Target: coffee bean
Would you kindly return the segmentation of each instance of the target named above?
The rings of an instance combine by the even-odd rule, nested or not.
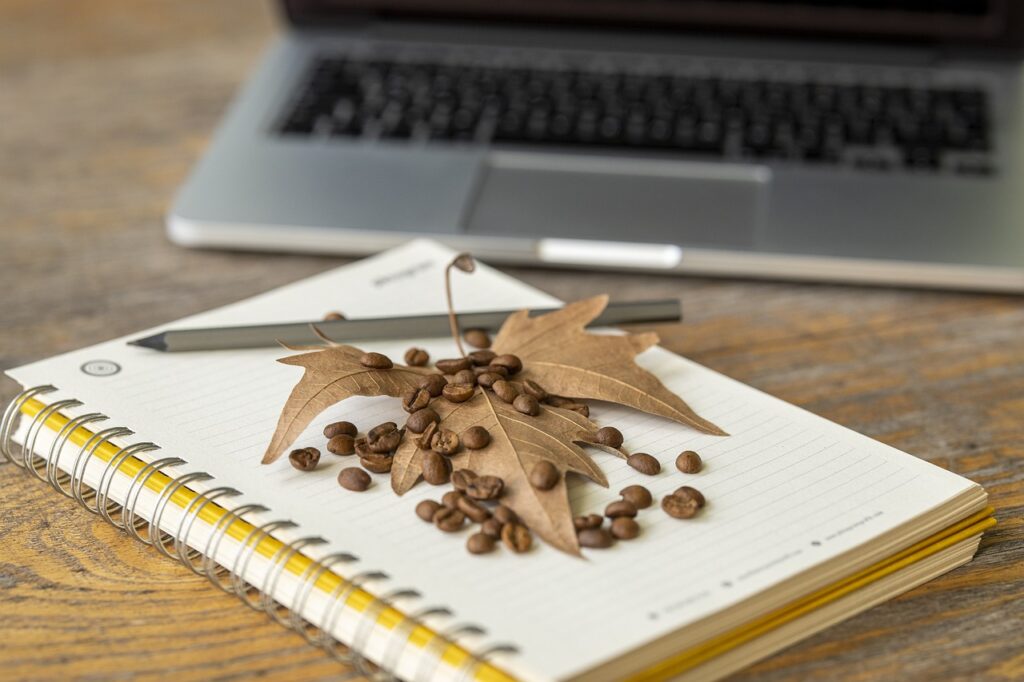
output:
[[[385,454],[375,453],[360,457],[360,464],[367,470],[371,472],[381,474],[390,472],[393,462],[392,456]]]
[[[539,401],[544,401],[548,396],[547,391],[534,381],[528,379],[523,382],[523,387],[525,392]]]
[[[454,374],[457,372],[471,367],[471,361],[467,358],[454,358],[452,359],[444,359],[436,361],[435,366],[438,370],[445,374]]]
[[[346,320],[345,316],[339,311],[330,311],[325,313],[323,317],[323,321],[331,321]]]
[[[496,357],[496,353],[494,351],[483,349],[485,350],[478,350],[470,352],[467,356],[471,363],[475,366],[486,366],[490,364],[492,360]]]
[[[394,422],[384,422],[372,428],[367,434],[366,439],[368,443],[373,443],[385,434],[395,431],[398,425]]]
[[[357,438],[354,442],[354,450],[356,455],[360,457],[370,456],[376,454],[370,448],[366,438]]]
[[[427,365],[429,361],[429,353],[422,348],[412,347],[407,350],[404,356],[405,364],[410,366],[419,367]]]
[[[338,481],[341,486],[349,490],[359,492],[364,491],[370,486],[371,480],[370,476],[363,470],[357,467],[350,467],[342,469],[338,476]]]
[[[595,549],[601,549],[610,547],[613,543],[612,537],[607,530],[600,528],[589,528],[580,531],[578,534],[579,544],[583,547]]]
[[[689,486],[683,486],[674,491],[674,494],[692,499],[697,504],[698,508],[702,508],[706,505],[706,500],[703,494],[698,490]]]
[[[487,371],[482,373],[477,376],[477,384],[485,388],[493,388],[493,384],[498,381],[502,380],[502,378],[499,374]]]
[[[464,340],[471,346],[482,349],[486,349],[490,347],[491,343],[491,339],[486,330],[480,329],[470,329],[465,331],[464,336]]]
[[[352,455],[355,451],[354,447],[355,440],[352,435],[344,434],[339,434],[331,437],[327,444],[326,449],[333,454],[343,456]]]
[[[582,403],[577,402],[573,400],[557,396],[549,395],[546,400],[547,404],[563,409],[574,411],[585,417],[589,417],[590,412],[588,406]]]
[[[687,449],[679,454],[675,462],[677,469],[683,473],[692,474],[698,473],[702,468],[702,461],[700,456],[695,452]]]
[[[467,401],[472,398],[476,391],[475,387],[471,386],[452,384],[447,384],[442,391],[443,396],[449,401],[455,403],[462,403]]]
[[[480,500],[489,500],[496,499],[501,496],[504,488],[504,482],[500,477],[488,475],[478,477],[467,484],[465,493],[472,498]]]
[[[324,427],[323,434],[328,439],[338,435],[346,435],[354,437],[357,435],[358,431],[357,427],[349,421],[339,421],[331,423]]]
[[[537,399],[532,396],[525,394],[520,394],[513,399],[513,407],[521,413],[531,416],[537,416],[540,412],[540,407]]]
[[[432,451],[425,451],[422,460],[422,472],[424,480],[431,485],[440,485],[448,482],[450,474],[450,465],[447,459],[436,452]]]
[[[639,525],[633,518],[627,517],[620,517],[614,519],[611,524],[610,531],[615,538],[626,540],[635,538],[639,535],[640,529]]]
[[[403,436],[403,432],[399,430],[393,430],[381,435],[374,441],[369,443],[369,448],[372,452],[380,454],[393,452],[400,444]]]
[[[501,533],[501,537],[504,544],[512,551],[516,553],[522,553],[528,551],[532,544],[532,535],[527,527],[518,523],[510,523],[503,527]]]
[[[447,507],[439,508],[432,519],[436,527],[445,532],[455,532],[462,528],[465,520],[464,514],[457,509],[451,509]]]
[[[660,462],[652,456],[646,453],[633,453],[627,457],[627,464],[636,470],[646,475],[654,475],[660,472],[661,468]]]
[[[622,446],[624,438],[621,432],[614,427],[608,426],[598,429],[595,435],[595,440],[599,443],[614,448],[618,448]]]
[[[495,508],[493,512],[495,518],[504,525],[505,524],[514,523],[518,521],[518,516],[512,509],[504,505],[499,504]]]
[[[416,440],[416,444],[419,449],[426,450],[431,449],[431,444],[434,436],[437,430],[439,421],[430,421],[423,431],[421,436]]]
[[[306,448],[296,449],[290,452],[289,457],[289,461],[294,468],[303,471],[311,471],[315,469],[320,459],[320,452],[317,448],[308,447]]]
[[[502,529],[504,525],[503,523],[492,517],[483,522],[481,528],[481,532],[494,538],[499,538]]]
[[[631,503],[638,509],[645,509],[651,506],[653,499],[649,490],[643,486],[639,485],[630,485],[620,491],[622,498]]]
[[[491,513],[485,508],[470,498],[463,496],[457,501],[457,508],[464,513],[467,518],[476,523],[482,523],[491,517]]]
[[[579,531],[590,529],[600,528],[604,520],[603,516],[596,514],[587,514],[589,515],[578,516],[574,518],[574,528]]]
[[[590,410],[588,405],[581,403],[576,403],[574,402],[564,408],[572,411],[576,412],[584,417],[589,418],[590,414]]]
[[[552,489],[557,484],[560,479],[560,472],[552,463],[546,460],[542,460],[535,463],[530,471],[529,478],[530,484],[535,488],[539,490],[546,491]]]
[[[454,488],[458,491],[464,491],[470,482],[478,476],[473,471],[466,469],[461,469],[453,472],[451,476],[451,481]]]
[[[451,456],[457,453],[460,447],[460,441],[458,435],[449,429],[440,428],[434,436],[431,442],[432,450],[443,455]]]
[[[442,497],[442,505],[451,509],[456,509],[458,506],[458,500],[462,498],[463,494],[455,489],[446,493]]]
[[[473,450],[481,449],[487,446],[490,442],[491,438],[489,433],[486,428],[477,425],[468,428],[462,434],[461,439],[466,448]]]
[[[465,370],[461,370],[455,374],[451,383],[464,386],[475,386],[477,383],[477,375],[470,368]]]
[[[470,536],[467,540],[466,546],[468,551],[473,554],[485,554],[494,550],[496,542],[494,537],[483,532],[479,532]]]
[[[419,410],[411,414],[406,422],[406,428],[411,432],[420,434],[424,432],[430,423],[436,423],[440,421],[439,415],[432,409],[428,407]]]
[[[486,369],[490,373],[498,374],[500,378],[508,378],[509,374],[507,367],[491,364],[489,364]]]
[[[518,394],[518,392],[512,384],[506,380],[498,380],[493,383],[491,388],[495,394],[502,400],[507,403],[512,403]]]
[[[490,364],[493,366],[497,366],[504,367],[511,376],[522,370],[523,364],[518,356],[511,354],[503,354],[495,357]]]
[[[662,508],[668,515],[678,519],[687,519],[695,516],[699,508],[699,506],[695,500],[687,496],[676,494],[666,496],[662,500]]]
[[[374,352],[363,353],[360,359],[360,363],[365,367],[373,369],[391,369],[393,365],[392,361],[386,356],[380,353]]]
[[[442,507],[439,503],[433,500],[423,500],[416,505],[415,512],[419,518],[426,522],[432,522],[434,514]]]
[[[625,500],[619,500],[613,502],[606,506],[605,511],[605,516],[613,519],[621,517],[635,517],[637,514],[637,508],[631,503]]]
[[[427,375],[421,378],[418,383],[418,387],[427,390],[432,397],[437,397],[441,395],[444,388],[447,384],[445,377],[441,374],[436,373]]]
[[[409,413],[414,413],[419,410],[426,408],[429,404],[431,397],[430,393],[426,389],[416,388],[411,388],[404,392],[402,396],[402,406],[405,411]]]

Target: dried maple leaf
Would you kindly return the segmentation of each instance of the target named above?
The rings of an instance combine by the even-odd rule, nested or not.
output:
[[[483,426],[492,438],[487,446],[478,450],[463,449],[450,459],[453,470],[468,469],[480,475],[494,475],[503,479],[506,488],[501,503],[513,509],[529,528],[554,547],[573,554],[580,553],[566,488],[565,473],[570,472],[581,474],[606,488],[608,484],[602,471],[578,444],[584,442],[598,427],[588,419],[574,412],[544,405],[536,417],[522,414],[490,392],[479,390],[469,401],[455,404],[440,399],[433,404],[441,419],[441,427],[460,433],[473,426]],[[414,434],[408,434],[394,456],[391,473],[393,490],[400,495],[415,485],[421,475],[423,452]],[[532,467],[542,459],[552,463],[561,473],[558,483],[550,490],[542,491],[533,487],[528,479]]]
[[[439,397],[430,403],[441,419],[441,427],[459,434],[476,425],[486,428],[492,439],[486,448],[462,451],[451,459],[452,467],[501,477],[506,485],[502,502],[514,510],[524,523],[552,546],[572,554],[580,553],[564,478],[570,472],[583,475],[603,486],[608,486],[603,472],[580,446],[596,447],[624,456],[623,450],[594,443],[597,425],[576,412],[544,404],[536,416],[523,415],[491,392],[478,387],[470,400],[456,404]],[[519,356],[525,368],[511,380],[521,388],[528,378],[560,396],[609,401],[672,419],[707,433],[725,435],[719,428],[700,417],[652,374],[635,364],[635,356],[658,342],[655,334],[600,335],[587,333],[584,328],[608,305],[605,295],[570,304],[557,311],[533,318],[525,311],[509,316],[495,340],[494,351]],[[363,351],[350,346],[333,344],[279,362],[305,367],[305,374],[289,396],[263,460],[271,463],[283,453],[320,412],[352,395],[399,397],[432,370],[398,365],[388,369],[369,369],[360,363]],[[392,489],[401,496],[417,483],[422,475],[423,452],[414,433],[403,438],[391,464]],[[533,465],[547,460],[561,472],[558,483],[548,491],[536,490],[528,480]],[[452,312],[453,335],[458,339],[458,328]]]
[[[390,369],[373,369],[363,366],[360,361],[363,351],[348,345],[332,345],[319,350],[281,359],[280,363],[305,367],[303,377],[293,389],[281,413],[276,430],[262,460],[265,465],[279,458],[319,413],[351,396],[385,396],[399,397],[408,389],[417,385],[425,370],[397,365]]]
[[[587,333],[585,326],[597,317],[607,305],[609,296],[603,295],[571,303],[559,310],[532,318],[527,311],[520,311],[507,318],[491,348],[499,354],[514,354],[522,360],[524,369],[517,379],[532,379],[553,393],[570,398],[603,400],[623,405],[689,425],[705,433],[716,435],[728,435],[718,427],[700,417],[677,395],[664,386],[658,378],[635,363],[635,356],[659,342],[656,333],[615,335]]]

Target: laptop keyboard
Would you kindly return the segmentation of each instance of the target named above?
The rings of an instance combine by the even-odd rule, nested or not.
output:
[[[872,170],[903,168],[982,174],[992,173],[988,152],[991,148],[989,101],[982,88],[906,87],[627,71],[505,67],[327,57],[314,61],[297,97],[290,103],[279,129],[283,135],[477,143],[511,146],[551,146],[582,149],[661,152],[736,160],[783,160],[819,164],[839,164]]]

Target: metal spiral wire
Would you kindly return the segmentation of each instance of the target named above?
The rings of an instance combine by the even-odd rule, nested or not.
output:
[[[14,426],[17,418],[21,413],[23,406],[30,400],[38,396],[56,391],[58,389],[50,384],[27,389],[18,394],[7,407],[0,423],[0,453],[6,462],[18,465],[12,447]]]
[[[45,480],[44,475],[40,474],[40,469],[45,467],[46,459],[36,454],[36,446],[39,435],[44,425],[49,418],[63,409],[74,408],[82,405],[81,401],[74,399],[66,399],[52,402],[37,413],[27,429],[22,452],[22,460],[20,466],[28,471],[41,480]],[[41,467],[36,461],[43,463]]]
[[[68,497],[72,497],[72,493],[63,486],[70,481],[70,475],[59,468],[60,459],[63,454],[63,448],[69,441],[73,433],[79,428],[94,423],[105,421],[109,418],[101,413],[92,412],[70,419],[58,433],[49,450],[46,472],[46,480],[54,490]]]
[[[149,543],[165,556],[173,560],[178,558],[168,550],[167,543],[174,541],[174,535],[162,530],[162,519],[170,501],[175,493],[189,483],[213,480],[213,476],[205,472],[190,472],[177,477],[162,490],[153,511],[149,526]]]
[[[180,561],[198,575],[202,575],[202,567],[195,564],[195,559],[203,555],[200,551],[191,547],[188,542],[194,522],[208,505],[214,504],[217,499],[223,497],[235,497],[242,494],[239,490],[226,486],[212,488],[196,496],[184,510],[175,538],[175,551]]]
[[[219,566],[216,558],[220,545],[230,526],[241,520],[244,515],[251,513],[260,513],[270,511],[267,507],[257,504],[250,504],[241,505],[225,513],[216,523],[207,541],[202,562],[203,573],[209,581],[224,592],[233,593],[231,584],[222,581],[222,573],[228,573],[228,569]]]
[[[137,508],[150,479],[167,468],[188,464],[179,457],[165,457],[146,463],[137,456],[160,449],[155,443],[143,442],[120,446],[104,465],[95,488],[85,483],[86,474],[99,449],[112,440],[134,435],[129,428],[115,426],[91,432],[68,467],[60,467],[66,445],[79,430],[109,419],[105,414],[91,412],[68,418],[51,442],[45,458],[35,449],[42,429],[51,417],[81,406],[82,402],[71,398],[54,401],[37,411],[25,432],[24,444],[17,453],[13,437],[18,418],[27,401],[58,390],[51,385],[26,388],[11,401],[0,420],[0,463],[9,462],[29,472],[81,506],[170,558],[176,559],[220,589],[233,594],[250,607],[264,612],[273,620],[300,633],[307,641],[323,648],[330,656],[355,668],[345,679],[362,675],[376,682],[392,682],[413,633],[425,620],[453,616],[444,606],[428,606],[403,617],[384,640],[379,671],[363,653],[374,633],[381,614],[397,601],[420,598],[415,589],[395,589],[378,596],[368,593],[370,601],[358,614],[346,607],[353,594],[369,583],[389,580],[387,573],[365,570],[339,582],[327,598],[319,618],[311,618],[307,611],[318,582],[336,567],[360,562],[359,558],[349,552],[335,552],[309,563],[297,580],[289,606],[275,596],[287,565],[307,547],[326,545],[325,539],[311,535],[284,544],[276,550],[258,587],[244,578],[261,542],[276,530],[298,527],[293,521],[280,520],[251,526],[228,566],[216,560],[223,540],[234,524],[248,515],[269,512],[264,505],[245,503],[223,512],[212,527],[202,552],[188,543],[196,521],[209,506],[222,508],[217,501],[243,494],[230,486],[218,486],[198,493],[184,506],[174,534],[163,530],[163,517],[176,492],[189,489],[189,484],[214,480],[207,472],[188,472],[172,478],[158,492],[148,522]],[[462,637],[485,635],[485,630],[474,624],[456,624],[435,635],[420,654],[415,680],[432,680],[447,647]],[[467,659],[458,670],[459,680],[468,682],[491,654],[515,652],[515,646],[494,645]],[[129,481],[123,504],[112,499],[111,491],[118,471],[133,458],[143,463]],[[343,612],[356,617],[351,644],[342,651],[334,634]]]
[[[325,609],[319,630],[317,643],[330,655],[337,660],[347,664],[351,663],[351,652],[340,652],[337,647],[338,642],[333,633],[342,609],[346,606],[349,597],[365,583],[378,580],[385,580],[389,578],[387,574],[380,571],[366,571],[357,574],[350,579],[342,581],[332,593]]]
[[[94,457],[97,450],[102,444],[113,438],[124,437],[133,435],[132,430],[122,427],[111,427],[100,431],[94,434],[83,444],[74,460],[70,473],[70,480],[71,496],[84,508],[92,513],[100,514],[99,510],[90,506],[87,497],[94,497],[94,490],[88,489],[84,482],[90,460]]]
[[[372,677],[375,673],[370,669],[368,660],[364,655],[368,644],[368,640],[384,610],[389,607],[397,600],[419,598],[420,594],[414,589],[400,588],[391,591],[381,596],[372,596],[371,602],[362,613],[349,649],[352,663],[356,669],[355,673],[351,677],[361,676]]]
[[[417,682],[433,682],[437,668],[443,659],[444,652],[450,643],[457,643],[458,639],[465,636],[482,636],[486,634],[485,630],[476,624],[468,623],[459,623],[439,633],[429,641],[420,660],[416,673],[413,679]]]
[[[99,510],[104,519],[113,526],[121,530],[127,530],[122,523],[113,517],[113,512],[124,506],[119,503],[110,499],[110,489],[117,473],[123,463],[133,456],[161,449],[156,444],[148,442],[142,442],[123,447],[109,460],[101,475],[100,480],[95,490],[95,505]]]
[[[320,578],[331,570],[333,566],[358,562],[358,557],[346,552],[337,552],[329,555],[310,564],[300,578],[300,588],[294,596],[290,609],[289,626],[304,637],[309,644],[318,645],[322,635],[318,627],[302,615],[306,610],[307,602]]]
[[[147,520],[137,513],[136,507],[147,482],[163,468],[186,464],[185,460],[177,457],[163,457],[146,464],[132,477],[121,512],[123,529],[143,544],[151,545],[149,538],[143,536],[140,532],[141,528],[147,524]]]
[[[374,676],[374,682],[397,682],[398,679],[394,671],[398,671],[402,656],[408,649],[409,639],[417,626],[421,624],[429,618],[449,617],[453,614],[447,607],[439,606],[430,606],[417,611],[401,621],[392,631],[384,648],[384,653],[381,659],[381,668],[385,671]]]
[[[286,616],[280,614],[280,608],[278,602],[274,598],[280,578],[289,562],[306,547],[323,545],[328,543],[323,537],[311,536],[298,539],[290,543],[284,543],[271,559],[271,567],[265,576],[260,589],[259,604],[265,613],[274,621],[286,627],[291,626]]]
[[[231,569],[231,581],[233,593],[241,599],[246,605],[255,610],[260,610],[261,606],[258,596],[254,599],[250,598],[250,589],[254,587],[246,581],[245,576],[252,558],[257,551],[260,543],[266,538],[270,537],[271,533],[276,530],[295,528],[297,524],[289,520],[275,520],[262,525],[251,531],[242,542],[242,549],[236,556]]]

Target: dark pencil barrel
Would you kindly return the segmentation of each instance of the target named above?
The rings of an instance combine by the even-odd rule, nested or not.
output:
[[[324,342],[313,331],[313,325],[325,336],[340,343],[415,338],[434,338],[448,336],[450,332],[447,315],[426,315],[386,318],[355,319],[214,328],[172,330],[129,342],[133,345],[171,352],[238,349],[269,347],[282,343],[290,345],[320,345]],[[682,319],[681,305],[677,299],[610,304],[590,326],[607,326],[638,323],[677,321]],[[493,311],[459,314],[460,326],[464,329],[481,329],[497,331],[509,315],[517,311]],[[531,314],[549,313],[553,309],[531,310]]]

